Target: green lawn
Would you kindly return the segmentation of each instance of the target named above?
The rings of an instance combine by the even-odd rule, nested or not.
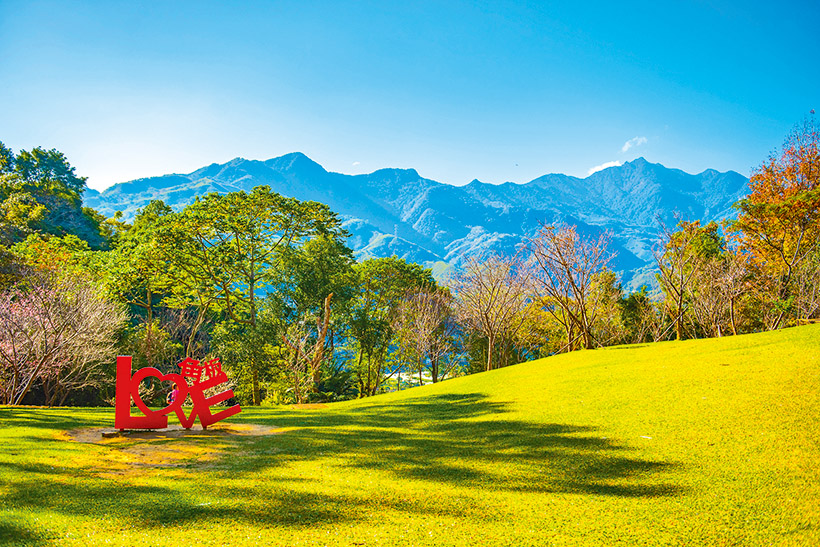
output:
[[[755,335],[578,352],[407,391],[315,409],[246,409],[231,421],[282,427],[279,435],[211,437],[90,444],[65,440],[65,430],[113,425],[113,410],[0,408],[0,544],[131,545],[490,545],[820,545],[820,325]]]

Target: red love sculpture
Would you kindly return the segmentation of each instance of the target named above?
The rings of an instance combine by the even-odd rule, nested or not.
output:
[[[198,416],[203,429],[225,418],[239,413],[241,409],[238,404],[213,414],[210,407],[229,399],[234,395],[231,389],[207,398],[204,392],[227,381],[227,377],[222,370],[218,359],[209,360],[204,368],[199,366],[199,361],[189,358],[179,364],[182,374],[171,373],[165,374],[154,368],[143,368],[132,374],[132,357],[120,355],[117,359],[117,371],[115,409],[115,429],[162,429],[168,426],[167,414],[174,412],[185,429],[191,429]],[[151,410],[142,400],[139,394],[139,383],[147,377],[154,377],[161,381],[172,381],[178,390],[174,401],[162,410]],[[193,410],[187,417],[181,407],[189,394],[193,403]],[[131,416],[132,401],[144,415]],[[187,378],[193,380],[193,385],[188,385]],[[207,379],[202,380],[202,372],[206,373]]]

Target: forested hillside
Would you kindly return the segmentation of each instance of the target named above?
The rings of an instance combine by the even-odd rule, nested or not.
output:
[[[202,195],[178,181],[215,181],[226,166],[212,166],[193,176],[169,178],[165,190],[187,187],[188,195],[165,194],[176,208],[161,200],[142,201],[132,216],[106,215],[80,205],[86,185],[59,151],[38,149],[16,152],[0,146],[0,404],[104,404],[111,401],[114,354],[134,355],[136,363],[171,372],[182,359],[218,356],[235,385],[236,396],[245,404],[297,403],[366,397],[560,353],[622,344],[736,335],[804,324],[820,318],[820,154],[817,122],[812,115],[794,129],[780,151],[761,164],[733,208],[734,220],[719,223],[703,218],[661,223],[650,256],[657,293],[629,289],[618,275],[624,244],[641,244],[625,227],[612,234],[585,221],[649,222],[645,208],[633,207],[634,194],[655,196],[659,205],[670,202],[692,214],[725,216],[728,205],[716,195],[735,187],[725,176],[709,171],[696,177],[679,172],[670,198],[661,183],[647,183],[646,172],[667,173],[664,168],[639,161],[624,166],[635,184],[607,182],[614,171],[580,180],[540,179],[526,186],[489,187],[475,183],[460,189],[420,179],[414,172],[387,171],[356,178],[329,173],[300,154],[263,162],[239,162],[230,169],[257,169],[238,178],[250,184],[265,172],[277,184],[297,185],[306,171],[325,186],[304,185],[304,192],[328,192],[330,203],[286,196],[265,185],[239,189],[222,186]],[[422,235],[422,219],[447,211],[451,231],[477,230],[466,218],[511,225],[526,217],[535,224],[526,235],[504,232],[508,247],[462,247],[452,276],[437,279],[430,268],[397,256],[371,258],[350,248],[358,241],[333,205],[343,206],[345,198],[367,208],[380,207],[385,222],[403,216]],[[556,208],[552,224],[538,224],[524,205],[499,204],[497,191],[516,203],[534,202],[563,191],[573,218]],[[112,188],[107,195],[160,192],[151,183],[138,181]],[[164,399],[162,385],[144,384],[143,401]],[[425,234],[433,243],[444,229]]]

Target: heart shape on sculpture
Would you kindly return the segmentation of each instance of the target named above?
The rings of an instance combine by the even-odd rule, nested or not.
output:
[[[154,414],[157,415],[164,415],[174,412],[181,411],[182,406],[188,394],[189,387],[184,377],[176,373],[163,374],[156,368],[149,367],[138,370],[131,379],[131,393],[135,404],[146,416]],[[173,382],[176,386],[178,391],[175,401],[164,408],[160,410],[151,410],[142,400],[139,395],[139,386],[140,382],[149,377],[156,377],[160,382],[167,381]]]

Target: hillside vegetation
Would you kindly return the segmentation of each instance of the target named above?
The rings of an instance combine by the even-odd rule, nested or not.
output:
[[[390,394],[324,406],[246,409],[235,421],[279,427],[278,434],[259,436],[196,436],[153,440],[115,439],[83,444],[69,440],[66,430],[113,425],[113,410],[0,407],[0,543],[27,545],[149,544],[274,545],[694,545],[820,545],[820,324],[758,334],[581,351]]]
[[[353,176],[330,172],[303,154],[293,153],[265,161],[237,158],[224,164],[214,164],[185,175],[166,175],[116,184],[101,193],[92,190],[85,194],[85,204],[109,216],[121,210],[129,221],[152,200],[160,199],[177,210],[193,202],[195,197],[211,192],[227,193],[267,185],[282,195],[325,203],[343,218],[345,227],[353,235],[348,242],[358,259],[397,256],[428,266],[438,263],[458,266],[467,255],[490,253],[514,254],[523,237],[532,237],[543,223],[565,223],[576,225],[585,236],[594,236],[605,230],[615,231],[612,245],[617,254],[613,267],[627,280],[653,262],[651,249],[657,237],[659,218],[669,225],[677,224],[675,214],[706,222],[737,216],[730,206],[748,193],[748,179],[736,172],[720,173],[712,169],[693,175],[640,159],[601,171],[582,179],[560,174],[548,174],[527,183],[488,184],[475,180],[466,186],[455,186],[424,178],[414,169],[381,169],[369,174]]]
[[[718,182],[714,170],[695,176],[676,171],[670,192],[665,192],[668,169],[640,160],[614,168],[572,181],[542,178],[525,186],[451,188],[428,181],[417,187],[403,185],[419,178],[415,172],[348,177],[330,174],[301,154],[268,161],[211,166],[189,176],[223,176],[252,185],[187,196],[194,201],[177,210],[178,202],[148,201],[128,224],[120,213],[108,218],[90,208],[81,210],[103,240],[99,245],[49,221],[55,195],[77,206],[86,184],[58,151],[0,149],[0,404],[105,406],[114,392],[113,355],[132,355],[135,365],[173,374],[181,362],[219,359],[240,403],[247,406],[341,402],[578,350],[629,344],[740,335],[820,321],[820,128],[813,114],[794,127],[780,149],[754,170],[747,186]],[[448,273],[443,261],[434,270],[395,255],[369,259],[353,251],[365,240],[347,230],[349,220],[331,191],[314,202],[290,188],[298,179],[320,194],[323,187],[381,197],[372,206],[386,210],[403,203],[388,220],[395,238],[403,233],[396,215],[416,226],[427,214],[404,216],[404,207],[426,212],[434,188],[485,196],[480,208],[450,195],[433,201],[461,215],[450,223],[482,239],[492,231],[507,234],[512,254],[484,253],[491,248],[459,247],[459,268]],[[653,263],[641,289],[616,271],[623,269],[619,237],[640,246],[627,226],[639,221],[588,208],[585,199],[628,215],[665,210],[645,250]],[[162,404],[171,388],[147,379],[142,385],[146,404]],[[540,210],[561,189],[576,197],[564,212]],[[591,216],[611,219],[613,231],[587,230]],[[110,190],[115,195],[129,188],[154,188],[148,179]],[[521,205],[507,207],[498,191],[515,194]],[[734,221],[717,223],[712,220],[732,207]],[[248,176],[269,171],[272,187]],[[674,204],[701,218],[673,215]],[[175,175],[159,185],[174,186],[180,177]],[[307,184],[314,175],[325,183]]]

